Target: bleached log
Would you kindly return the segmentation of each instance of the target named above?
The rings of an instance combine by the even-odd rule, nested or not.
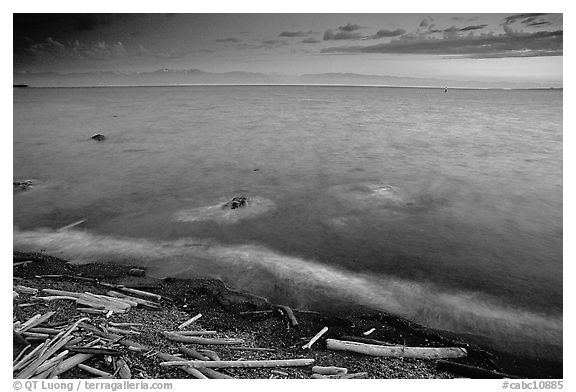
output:
[[[61,362],[54,371],[52,375],[59,375],[63,373],[93,357],[94,354],[85,354],[81,353],[73,356]]]
[[[207,379],[208,377],[198,370],[189,366],[182,366],[181,369],[187,373],[199,379]],[[159,358],[165,361],[184,361],[186,360],[172,355],[160,352],[156,354]]]
[[[112,377],[112,374],[92,367],[82,363],[77,365],[80,369],[84,370],[91,374],[101,377]]]
[[[233,346],[228,348],[231,350],[244,351],[249,351],[268,352],[275,352],[278,350],[269,348],[253,347],[243,347]]]
[[[125,335],[141,335],[141,332],[130,330],[122,329],[114,327],[110,327],[107,329],[111,332],[120,334]]]
[[[198,336],[209,335],[213,335],[217,333],[217,331],[183,331],[178,330],[174,331],[165,331],[162,333],[171,334],[175,334],[183,336]]]
[[[82,293],[69,291],[60,290],[52,289],[42,289],[42,293],[43,292],[47,294],[61,296],[66,296],[78,298],[82,295]]]
[[[184,362],[178,361],[174,361],[162,362],[160,365],[164,367],[181,366],[185,363],[193,367],[198,368],[206,367],[213,368],[222,368],[245,367],[251,368],[258,367],[295,367],[308,366],[314,363],[314,359],[288,359],[284,360],[263,360],[219,361],[188,361]]]
[[[357,342],[361,343],[372,344],[390,346],[402,346],[404,345],[392,343],[379,340],[368,338],[349,336],[341,336],[339,340]]]
[[[384,346],[367,344],[347,341],[342,341],[334,339],[327,339],[327,348],[331,350],[353,352],[367,355],[384,357],[407,358],[429,359],[450,358],[459,358],[468,356],[465,348],[455,347],[441,347],[437,348],[431,347],[415,347],[393,346]]]
[[[151,309],[155,309],[155,310],[160,308],[159,304],[148,300],[127,295],[116,291],[111,290],[107,292],[107,295],[118,298],[121,298],[130,300],[140,305]]]
[[[436,365],[437,369],[440,370],[447,371],[475,379],[486,379],[517,378],[514,376],[491,370],[468,365],[458,363],[451,361],[441,360],[437,360]]]
[[[189,347],[186,347],[182,345],[180,345],[178,349],[182,353],[189,356],[190,357],[195,359],[207,361],[211,359],[206,356],[202,354],[201,354],[194,349]]]
[[[199,351],[211,360],[214,361],[220,361],[220,359],[218,355],[215,351],[203,349],[201,350],[199,350]]]
[[[30,294],[35,295],[38,293],[38,289],[25,286],[21,285],[17,285],[15,289],[18,293],[25,294]]]
[[[142,296],[142,297],[153,298],[157,301],[159,301],[162,297],[163,296],[153,293],[152,293],[145,291],[134,289],[126,287],[118,287],[116,288],[120,290],[131,294]]]
[[[191,318],[178,326],[179,331],[180,330],[184,329],[184,328],[200,318],[202,315],[200,312],[199,314]]]
[[[227,344],[232,345],[239,344],[243,344],[245,340],[239,339],[217,338],[205,338],[193,336],[183,336],[178,334],[166,333],[162,333],[166,338],[170,340],[182,343],[205,344],[225,345]]]
[[[298,322],[294,315],[294,314],[291,308],[287,306],[283,305],[277,305],[276,308],[280,309],[282,312],[287,318],[291,327],[298,327]]]
[[[42,315],[36,315],[23,324],[20,328],[16,329],[16,333],[17,332],[21,334],[29,329],[34,327],[43,323],[53,316],[56,312],[48,312]]]
[[[60,296],[53,295],[49,296],[42,296],[32,297],[31,300],[36,301],[41,301],[50,302],[56,300],[69,300],[76,301],[77,299],[76,297],[68,296]]]
[[[324,334],[328,331],[328,327],[324,326],[326,327],[323,327],[321,331],[320,331],[306,344],[302,346],[302,349],[308,349]]]
[[[313,368],[312,366],[312,372],[319,374],[326,375],[342,375],[347,374],[348,370],[346,369],[348,368],[336,367],[335,367],[314,366]]]

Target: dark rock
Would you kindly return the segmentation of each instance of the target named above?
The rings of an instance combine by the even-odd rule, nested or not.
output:
[[[144,276],[145,274],[145,270],[140,268],[133,268],[129,270],[129,274],[132,276]]]
[[[21,192],[26,191],[30,189],[34,183],[32,180],[25,180],[21,181],[13,181],[13,192],[18,193],[16,192]]]
[[[235,209],[243,207],[246,207],[248,203],[248,198],[245,196],[236,196],[230,201],[226,203],[221,207],[224,209]]]
[[[101,141],[103,141],[107,138],[104,135],[100,134],[96,134],[91,137],[92,140]]]

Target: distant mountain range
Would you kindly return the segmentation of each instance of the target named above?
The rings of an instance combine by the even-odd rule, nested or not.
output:
[[[114,72],[92,72],[63,74],[50,72],[42,73],[15,73],[13,84],[24,84],[34,87],[58,87],[104,86],[126,85],[133,86],[162,85],[235,84],[266,85],[289,84],[320,85],[366,85],[416,87],[489,88],[562,88],[562,82],[550,83],[539,83],[529,82],[521,83],[501,81],[497,82],[471,81],[456,81],[452,80],[370,75],[350,73],[330,73],[298,75],[294,76],[235,71],[235,72],[216,73],[208,72],[197,69],[179,70],[164,69],[151,72],[128,73]]]

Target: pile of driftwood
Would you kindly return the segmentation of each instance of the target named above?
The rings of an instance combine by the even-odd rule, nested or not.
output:
[[[140,335],[133,327],[143,326],[137,323],[115,323],[107,320],[98,326],[92,324],[90,317],[83,317],[71,322],[49,322],[56,312],[47,312],[43,314],[37,314],[25,321],[16,321],[13,325],[14,342],[23,348],[14,360],[13,367],[14,378],[55,378],[76,366],[93,376],[100,378],[132,378],[132,373],[120,347],[124,346],[130,351],[145,351],[145,347],[138,343],[127,339],[127,335]],[[86,292],[82,293],[48,289],[40,290],[45,296],[39,296],[39,290],[20,285],[14,287],[14,294],[30,294],[29,303],[18,304],[20,307],[31,306],[38,302],[47,302],[63,300],[74,301],[79,312],[104,316],[108,318],[115,313],[127,313],[132,307],[140,306],[152,309],[159,309],[159,303],[149,299],[160,300],[159,295],[121,286],[112,286],[120,291],[109,290],[105,296]],[[83,363],[96,356],[102,357],[106,370],[97,369]],[[140,296],[132,296],[127,293]]]

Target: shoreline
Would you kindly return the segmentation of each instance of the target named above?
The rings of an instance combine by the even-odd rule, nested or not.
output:
[[[13,262],[32,261],[13,266],[14,284],[40,289],[49,288],[101,294],[107,292],[104,283],[138,288],[173,299],[162,303],[161,310],[132,309],[129,313],[112,315],[111,321],[141,321],[146,327],[140,336],[133,337],[137,342],[170,352],[177,348],[162,338],[161,331],[174,329],[183,321],[198,313],[204,315],[196,322],[206,330],[214,329],[228,337],[244,337],[252,346],[269,348],[274,354],[267,352],[237,351],[228,347],[212,346],[224,360],[234,359],[299,358],[306,356],[313,358],[317,366],[338,366],[348,368],[351,373],[367,373],[367,378],[453,378],[461,375],[440,369],[436,360],[375,357],[327,349],[325,340],[350,336],[415,347],[465,347],[468,352],[467,358],[454,360],[459,363],[523,378],[563,378],[562,362],[541,361],[487,350],[446,332],[429,329],[405,319],[366,308],[359,307],[345,315],[327,312],[316,312],[294,309],[293,313],[298,321],[298,327],[290,327],[277,309],[279,304],[272,304],[265,298],[230,290],[221,280],[200,278],[188,279],[157,279],[144,276],[132,276],[130,272],[132,266],[102,263],[92,264],[75,264],[40,253],[14,252]],[[80,313],[70,301],[33,302],[33,306],[19,307],[23,303],[29,303],[30,296],[23,294],[14,300],[13,315],[21,322],[39,312],[58,309],[58,317],[69,320],[79,317]],[[158,359],[142,358],[142,354],[128,351],[126,355],[132,365],[144,370],[145,378],[189,378],[183,371],[160,368]],[[235,378],[277,378],[266,369],[235,369],[227,371]],[[310,368],[290,368],[282,378],[311,378]],[[300,347],[324,327],[328,327],[328,331],[309,351]],[[87,375],[80,369],[74,368],[63,374],[63,378],[83,378]],[[240,314],[243,312],[258,312],[251,315]],[[374,327],[374,333],[364,335]]]

